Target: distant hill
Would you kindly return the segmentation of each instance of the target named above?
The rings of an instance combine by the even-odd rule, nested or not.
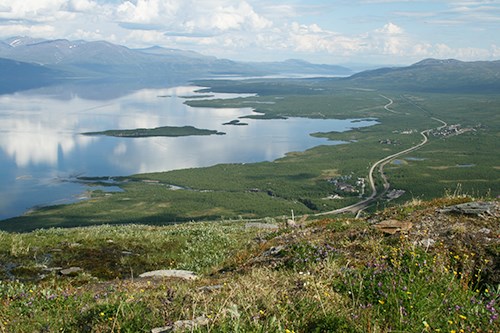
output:
[[[500,92],[500,61],[487,61],[465,62],[453,59],[447,59],[443,60],[435,59],[426,59],[407,67],[403,67],[383,68],[361,72],[343,80],[346,83],[354,85],[358,87],[375,88],[388,88],[398,90],[425,91],[430,92]]]
[[[64,72],[51,69],[41,65],[26,63],[8,59],[0,58],[0,92],[7,93],[22,90],[35,88],[56,83],[65,78],[66,74]]]

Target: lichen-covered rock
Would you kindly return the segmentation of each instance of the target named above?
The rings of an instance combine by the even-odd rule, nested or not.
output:
[[[466,202],[468,203],[459,204],[446,207],[439,210],[437,210],[441,213],[456,213],[472,215],[476,215],[487,214],[492,215],[497,205],[493,202]]]
[[[151,277],[168,277],[179,278],[189,280],[194,280],[198,278],[198,277],[195,273],[191,271],[181,270],[159,270],[155,271],[152,271],[143,273],[138,276],[142,278]]]
[[[174,324],[169,326],[154,328],[151,331],[151,333],[161,333],[174,332],[190,330],[195,330],[201,326],[205,326],[209,324],[209,319],[203,316],[201,316],[191,320],[181,320],[174,322]]]
[[[83,271],[83,269],[79,267],[71,267],[69,268],[60,270],[59,272],[61,275],[68,276],[74,276]]]
[[[385,220],[379,223],[374,225],[375,228],[385,233],[392,234],[394,234],[398,232],[404,232],[410,230],[412,227],[412,223],[404,221],[400,221],[392,219],[388,220]]]

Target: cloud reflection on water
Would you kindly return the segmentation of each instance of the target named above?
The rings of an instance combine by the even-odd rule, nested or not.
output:
[[[348,120],[327,120],[296,118],[285,120],[266,120],[244,119],[248,126],[226,126],[222,124],[253,112],[250,108],[235,109],[192,108],[184,104],[186,96],[192,96],[199,87],[182,86],[168,89],[143,89],[124,95],[116,94],[108,100],[101,96],[95,99],[82,98],[78,91],[65,92],[61,87],[26,92],[0,96],[0,158],[4,171],[0,178],[0,197],[4,203],[0,208],[0,219],[21,213],[22,209],[73,195],[84,188],[65,182],[52,183],[43,180],[68,179],[75,175],[96,176],[113,176],[205,166],[221,163],[238,163],[271,160],[284,156],[287,152],[304,150],[320,144],[335,144],[324,139],[310,137],[311,132],[343,131],[351,127],[370,126],[374,121],[352,122]],[[113,129],[151,128],[162,126],[182,126],[187,125],[224,132],[227,135],[200,136],[169,138],[163,137],[141,138],[119,138],[99,136],[85,136],[80,133]],[[215,94],[217,98],[241,96],[232,94]],[[18,204],[20,209],[11,209]]]

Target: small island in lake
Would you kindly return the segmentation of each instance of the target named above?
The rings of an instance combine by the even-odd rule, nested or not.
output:
[[[91,135],[89,136],[101,135],[119,137],[137,138],[140,137],[157,137],[161,136],[168,137],[194,136],[205,135],[225,135],[225,133],[214,130],[203,129],[199,129],[192,126],[175,127],[169,126],[160,127],[149,129],[142,128],[134,129],[112,130],[103,131],[97,132],[91,132],[81,133],[84,135]]]
[[[243,126],[248,125],[248,123],[240,122],[240,120],[234,120],[230,121],[222,124],[224,125],[228,125]]]

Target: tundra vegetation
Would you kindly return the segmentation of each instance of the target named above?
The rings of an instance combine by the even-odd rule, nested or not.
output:
[[[415,200],[377,212],[368,219],[356,219],[343,217],[302,220],[299,226],[289,227],[282,220],[266,219],[260,224],[223,220],[162,226],[127,225],[117,226],[104,225],[81,228],[53,228],[24,233],[0,232],[0,332],[149,332],[158,327],[178,327],[179,332],[499,332],[498,305],[500,299],[498,221],[500,202],[493,202],[488,215],[466,215],[439,211],[442,207],[472,201],[471,197],[459,195],[427,201]],[[140,273],[159,269],[184,269],[193,271],[200,277],[194,281],[173,278],[139,278]],[[374,224],[388,219],[403,222],[412,227],[403,232],[386,235],[375,228]],[[62,275],[63,268],[78,267],[73,275]]]

